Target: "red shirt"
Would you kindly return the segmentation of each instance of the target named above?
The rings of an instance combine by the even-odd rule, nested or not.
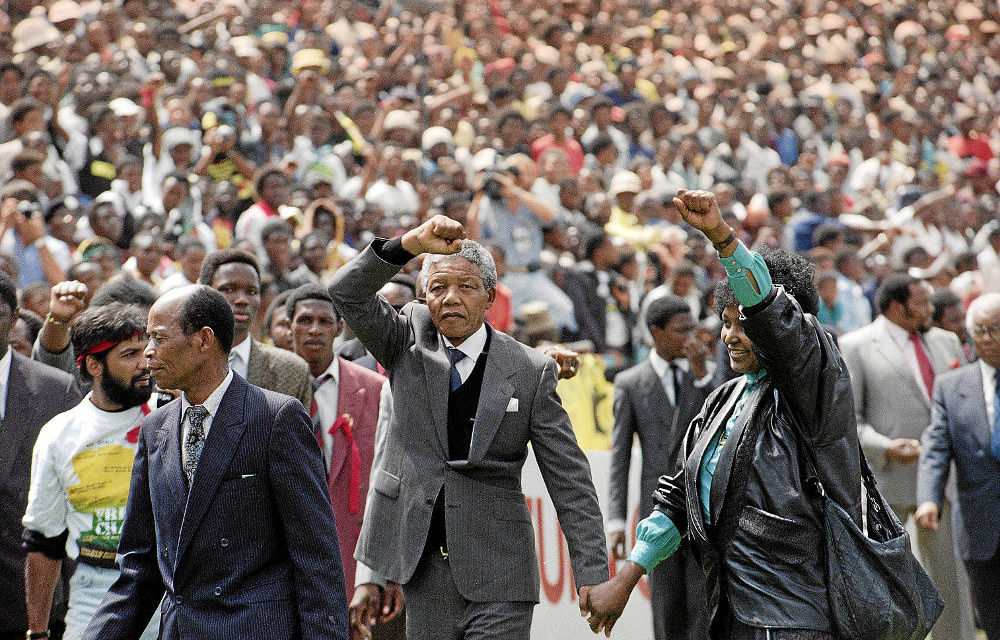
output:
[[[486,321],[496,330],[505,333],[509,333],[512,329],[514,325],[514,319],[512,309],[512,292],[508,286],[498,282],[496,298],[492,307],[486,311],[485,316]]]
[[[983,137],[974,137],[966,138],[960,135],[956,135],[951,137],[947,142],[947,148],[950,153],[960,158],[974,157],[987,162],[993,159],[994,155],[987,139]]]
[[[531,153],[533,160],[537,161],[542,154],[551,149],[558,149],[564,152],[567,156],[571,172],[575,175],[583,168],[584,162],[584,154],[581,145],[574,138],[565,138],[565,145],[559,145],[555,140],[553,134],[548,134],[536,140],[531,144]]]

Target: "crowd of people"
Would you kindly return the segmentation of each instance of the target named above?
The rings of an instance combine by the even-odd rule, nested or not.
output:
[[[92,484],[92,462],[113,445],[135,452],[147,386],[134,348],[111,366],[106,351],[122,349],[144,329],[129,308],[147,310],[163,295],[199,282],[222,293],[234,312],[230,366],[251,383],[298,398],[315,422],[334,425],[319,435],[325,458],[347,456],[336,484],[356,525],[340,541],[347,584],[380,584],[362,599],[389,621],[401,607],[402,593],[352,560],[369,476],[379,465],[367,455],[392,415],[385,360],[349,328],[338,335],[342,308],[326,291],[340,269],[379,238],[397,238],[439,214],[455,221],[490,252],[498,277],[485,318],[493,329],[532,346],[560,342],[585,355],[615,386],[614,476],[627,475],[634,434],[643,446],[643,510],[652,510],[656,479],[672,470],[686,425],[712,390],[741,373],[717,284],[728,276],[712,240],[683,218],[674,198],[695,189],[714,192],[723,219],[743,247],[762,253],[781,248],[810,262],[818,292],[814,317],[836,338],[850,377],[860,439],[887,499],[901,519],[918,523],[914,545],[946,600],[937,635],[944,640],[971,640],[975,615],[992,636],[1000,634],[995,591],[998,561],[995,501],[974,500],[961,512],[963,480],[975,475],[999,496],[996,363],[993,294],[1000,293],[1000,64],[1000,9],[990,3],[785,0],[634,2],[627,0],[490,0],[478,4],[437,0],[204,0],[91,2],[8,0],[0,14],[0,272],[0,328],[19,357],[0,361],[5,426],[17,422],[24,435],[0,440],[3,581],[18,587],[0,589],[0,638],[22,636],[65,607],[58,548],[91,560],[87,598],[108,587],[128,483],[97,497],[73,488],[61,512],[26,510],[39,482]],[[986,411],[977,430],[986,458],[970,462],[946,440],[957,385],[935,385],[946,372],[977,360]],[[116,433],[110,441],[66,443],[50,428],[45,461],[30,458],[41,426],[91,392],[97,415],[65,415],[62,430],[83,419]],[[683,551],[652,575],[656,638],[674,637],[662,609],[687,607],[704,631],[703,606],[663,595],[691,569]],[[667,443],[645,432],[650,418],[628,398],[659,377],[667,395],[644,400],[676,409],[661,429],[681,430]],[[416,256],[378,292],[397,310],[426,296]],[[605,519],[612,556],[626,559],[626,487],[613,482]],[[353,420],[340,420],[344,384],[381,389]],[[957,464],[959,493],[947,481],[950,460]],[[340,373],[341,359],[365,369]],[[31,576],[24,575],[23,527]],[[981,319],[966,311],[979,298]]]

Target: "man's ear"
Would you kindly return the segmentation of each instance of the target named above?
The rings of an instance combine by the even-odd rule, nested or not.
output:
[[[206,326],[200,329],[194,334],[197,341],[195,344],[196,348],[203,351],[215,341],[216,337],[213,330],[210,327]]]
[[[100,375],[102,375],[104,369],[104,365],[98,358],[94,357],[84,356],[84,365],[88,374],[92,379],[96,379]]]
[[[488,297],[488,302],[487,309],[491,309],[494,303],[496,299],[497,291],[496,287],[487,291]]]

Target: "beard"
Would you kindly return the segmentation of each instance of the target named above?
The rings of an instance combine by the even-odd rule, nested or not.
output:
[[[101,378],[101,388],[110,401],[126,408],[136,407],[148,401],[152,395],[153,386],[151,382],[147,382],[141,386],[137,386],[137,381],[150,374],[146,372],[133,377],[127,384],[113,375],[107,375]]]

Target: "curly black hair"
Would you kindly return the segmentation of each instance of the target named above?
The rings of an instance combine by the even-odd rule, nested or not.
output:
[[[782,250],[763,248],[760,253],[769,271],[774,284],[783,286],[786,292],[796,299],[804,312],[816,315],[819,308],[819,294],[814,282],[814,265],[802,256]],[[720,316],[727,307],[740,305],[727,279],[716,284],[715,295],[715,310]]]
[[[146,331],[146,314],[143,308],[137,305],[118,301],[112,301],[99,306],[93,305],[76,317],[71,326],[71,340],[75,354],[82,354],[99,343],[106,341],[119,341],[126,340],[136,333],[144,335]],[[93,379],[81,361],[79,368],[81,378],[87,382]],[[110,348],[88,356],[97,358],[101,363],[105,362]]]

